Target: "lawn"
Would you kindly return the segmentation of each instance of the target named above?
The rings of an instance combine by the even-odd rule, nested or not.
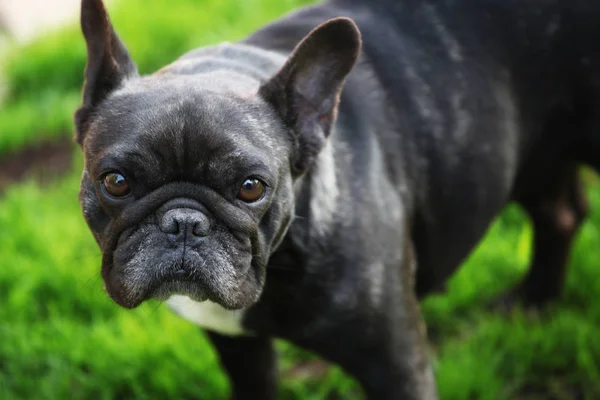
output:
[[[0,196],[0,399],[104,399],[225,398],[228,382],[218,367],[216,356],[200,330],[169,312],[166,307],[153,301],[133,311],[121,310],[105,296],[99,274],[100,255],[78,209],[77,194],[81,157],[75,152],[72,171],[44,186],[30,180],[8,187]],[[583,171],[593,211],[581,231],[573,251],[566,290],[561,300],[540,315],[518,310],[506,316],[486,309],[487,301],[519,279],[527,267],[532,231],[521,209],[511,205],[495,222],[484,240],[449,284],[448,294],[430,297],[422,305],[432,337],[432,355],[442,400],[489,399],[600,399],[600,302],[594,300],[600,297],[600,250],[600,182],[588,171]],[[84,62],[84,45],[76,26],[46,36],[25,47],[14,47],[3,64],[10,87],[0,111],[0,161],[4,155],[39,142],[72,136],[71,115],[78,102]],[[234,3],[214,0],[128,0],[109,7],[115,24],[143,72],[150,72],[190,48],[223,40],[233,40],[305,1],[289,0],[246,0]],[[278,344],[282,379],[281,398],[290,399],[362,398],[356,384],[335,366],[324,373],[314,373],[315,357],[283,342]]]

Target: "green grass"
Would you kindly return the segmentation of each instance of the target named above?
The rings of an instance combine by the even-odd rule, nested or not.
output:
[[[224,398],[228,384],[217,363],[216,356],[201,331],[154,301],[133,311],[122,311],[105,296],[99,274],[100,254],[82,219],[76,197],[81,160],[77,153],[74,170],[67,176],[41,189],[31,181],[11,187],[0,197],[0,399],[95,399]],[[520,209],[510,206],[491,228],[483,242],[449,283],[449,293],[428,298],[422,306],[432,337],[432,355],[442,400],[487,399],[599,399],[600,395],[600,273],[600,181],[585,175],[593,212],[582,229],[573,251],[566,290],[560,301],[541,315],[518,311],[508,316],[488,311],[484,303],[521,278],[528,264],[532,231]],[[24,48],[14,49],[5,65],[10,85],[9,95],[0,113],[0,153],[42,140],[71,134],[71,115],[78,102],[83,66],[83,43],[75,27],[45,37]],[[234,4],[213,0],[127,0],[111,10],[114,22],[143,72],[150,72],[190,48],[226,39],[235,40],[302,1],[248,0]],[[359,387],[337,367],[320,379],[302,375],[283,379],[281,394],[282,399],[327,399],[334,393],[345,399],[361,399]],[[282,374],[299,363],[316,358],[286,343],[278,343]]]
[[[442,399],[600,399],[600,304],[597,300],[600,290],[598,276],[600,232],[600,183],[592,177],[588,182],[588,194],[591,200],[592,215],[584,225],[573,248],[566,288],[562,299],[542,313],[529,313],[519,310],[508,316],[486,310],[485,302],[520,279],[528,266],[532,231],[521,210],[511,205],[496,222],[484,240],[459,272],[451,279],[448,294],[429,298],[424,305],[424,312],[431,330],[435,331],[437,349],[436,371]]]
[[[115,306],[104,294],[98,271],[100,254],[80,215],[77,199],[78,173],[73,174],[43,190],[30,182],[7,190],[0,203],[0,321],[0,399],[179,398],[223,398],[227,389],[226,380],[218,367],[214,353],[199,329],[175,315],[158,302],[147,304],[134,311],[124,311]],[[286,382],[282,394],[286,398],[304,398],[307,391],[322,399],[333,389],[343,394],[357,392],[356,386],[347,381],[340,382],[341,371],[334,369],[323,383],[299,379]],[[283,369],[302,359],[313,359],[309,355],[280,343]]]
[[[224,398],[228,382],[218,367],[215,355],[200,330],[176,316],[158,303],[147,304],[133,311],[120,310],[104,294],[98,273],[100,254],[80,215],[77,199],[78,172],[74,172],[43,190],[30,182],[10,188],[0,201],[0,369],[0,399],[175,398]],[[510,207],[493,226],[482,243],[450,283],[448,294],[429,298],[424,305],[424,312],[434,336],[432,352],[441,395],[444,400],[483,399],[598,399],[600,395],[600,305],[595,299],[600,296],[600,280],[596,279],[600,253],[596,251],[600,240],[600,214],[593,214],[582,230],[574,249],[566,292],[560,302],[541,316],[517,312],[509,316],[486,311],[484,303],[520,277],[527,263],[531,230],[517,207]],[[333,369],[322,380],[305,377],[283,380],[282,399],[326,399],[332,392],[349,399],[361,398],[356,384],[338,369]],[[279,343],[283,373],[301,360],[315,358],[285,343]],[[588,186],[593,209],[600,210],[600,182],[592,181]]]

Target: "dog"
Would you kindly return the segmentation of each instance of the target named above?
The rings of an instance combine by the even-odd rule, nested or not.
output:
[[[493,219],[508,202],[516,201],[530,214],[535,232],[533,260],[524,281],[505,298],[540,307],[560,294],[571,242],[588,209],[577,174],[581,162],[597,168],[600,135],[596,135],[600,54],[593,43],[600,30],[600,6],[584,0],[442,0],[333,0],[296,10],[241,40],[193,50],[152,75],[142,76],[115,32],[101,0],[82,0],[81,24],[88,50],[82,104],[75,114],[76,138],[86,158],[79,191],[83,214],[103,254],[101,272],[109,296],[121,307],[133,308],[150,298],[163,300],[180,315],[206,328],[232,383],[235,399],[274,399],[277,393],[276,362],[271,337],[283,338],[340,365],[360,383],[369,399],[436,399],[437,391],[427,352],[426,331],[419,308],[420,298],[441,288],[481,238]]]

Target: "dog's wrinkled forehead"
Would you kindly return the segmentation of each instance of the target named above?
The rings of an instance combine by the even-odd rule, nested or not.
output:
[[[282,161],[281,155],[288,144],[280,123],[273,111],[256,96],[211,88],[209,83],[197,88],[197,82],[187,84],[186,79],[168,79],[142,79],[127,83],[125,87],[115,92],[101,105],[91,126],[84,145],[88,160],[92,159],[95,164],[87,166],[93,175],[98,169],[111,168],[107,164],[129,165],[137,174],[144,173],[154,174],[153,179],[168,179],[168,175],[182,178],[214,169],[226,170],[238,164],[272,164]]]

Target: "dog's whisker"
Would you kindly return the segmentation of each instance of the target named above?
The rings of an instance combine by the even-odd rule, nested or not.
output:
[[[153,316],[157,314],[159,309],[160,309],[163,307],[164,303],[161,301],[157,301],[155,305],[151,307],[150,316]]]
[[[93,287],[91,286],[99,280],[101,280],[101,276],[100,272],[95,272],[91,277],[87,279],[82,283],[82,287],[86,288]]]

